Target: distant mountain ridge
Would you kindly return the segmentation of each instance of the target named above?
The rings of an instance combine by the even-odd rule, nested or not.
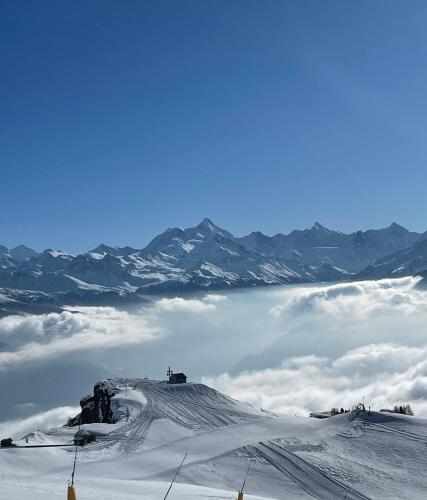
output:
[[[384,229],[360,231],[349,234],[329,229],[317,222],[311,228],[268,236],[258,231],[242,237],[237,237],[205,218],[195,228],[170,228],[153,239],[145,248],[113,247],[103,244],[83,254],[73,255],[67,252],[48,249],[39,253],[23,245],[10,249],[0,245],[0,307],[11,300],[10,291],[15,291],[13,297],[36,297],[39,292],[42,301],[47,295],[51,303],[93,303],[131,299],[147,293],[167,293],[188,290],[356,279],[373,279],[414,274],[427,269],[427,234],[411,232],[395,223]],[[16,290],[32,292],[18,295]]]

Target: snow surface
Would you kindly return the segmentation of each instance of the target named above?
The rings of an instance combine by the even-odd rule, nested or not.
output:
[[[221,499],[235,499],[249,463],[253,461],[246,485],[247,499],[368,499],[424,499],[427,494],[426,466],[427,420],[392,414],[372,412],[343,414],[324,420],[276,415],[237,401],[201,384],[172,384],[144,379],[119,379],[108,382],[116,387],[118,393],[115,397],[121,419],[117,424],[90,424],[82,427],[98,434],[96,442],[79,449],[76,473],[76,488],[79,499],[107,498],[116,500],[145,499],[162,499],[175,470],[186,452],[188,457],[169,496],[170,500]],[[65,497],[67,480],[70,476],[74,454],[74,448],[0,449],[0,498],[6,500],[47,500]],[[36,432],[29,437],[30,444],[68,444],[77,429],[59,427],[46,433]],[[18,444],[26,445],[22,439]]]

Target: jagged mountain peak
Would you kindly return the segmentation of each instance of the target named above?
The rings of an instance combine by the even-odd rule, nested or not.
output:
[[[394,231],[404,232],[405,233],[409,232],[409,230],[403,226],[395,222],[394,222],[386,229],[390,229]]]
[[[212,222],[212,220],[206,217],[193,229],[199,231],[204,235],[211,235],[218,234],[229,238],[233,238],[233,235],[229,232],[221,228]]]
[[[49,249],[45,249],[42,253],[43,256],[56,258],[60,257],[61,258],[70,258],[74,256],[70,253],[59,249],[60,250],[51,249],[53,248],[47,248]]]
[[[369,229],[364,233],[368,234],[375,233],[396,234],[400,234],[404,235],[410,233],[408,229],[401,225],[395,222],[393,222],[388,226],[378,229]]]
[[[38,254],[36,251],[30,248],[23,244],[22,244],[13,248],[9,251],[10,255],[15,259],[21,262],[33,257],[37,256]]]
[[[116,256],[127,255],[138,252],[138,250],[128,246],[122,247],[115,247],[107,245],[103,243],[99,245],[94,249],[89,251],[88,254],[108,254]]]
[[[143,250],[136,250],[130,247],[113,247],[102,243],[90,252],[77,256],[61,251],[48,249],[41,253],[20,260],[12,256],[7,248],[0,255],[0,287],[16,290],[32,290],[49,293],[64,293],[78,289],[95,294],[110,293],[114,298],[123,291],[127,294],[215,287],[232,287],[346,279],[376,263],[369,271],[369,276],[376,277],[381,266],[380,277],[410,274],[427,268],[427,256],[424,246],[419,246],[423,236],[407,230],[395,222],[387,228],[347,234],[330,229],[317,222],[310,228],[295,230],[286,235],[279,233],[270,237],[259,231],[237,238],[206,217],[197,226],[184,229],[173,227],[156,236]],[[24,246],[15,248],[25,252],[32,252]],[[391,255],[385,262],[377,261]]]
[[[116,248],[105,244],[103,243],[102,243],[95,248],[89,251],[91,253],[101,253],[99,254],[106,253],[110,253],[115,250],[116,250]]]
[[[254,231],[249,234],[248,237],[257,239],[262,240],[271,238],[260,231],[258,230],[259,231]]]
[[[25,250],[30,251],[36,253],[38,253],[34,251],[34,250],[23,244],[21,244],[16,246],[11,249],[11,253],[12,251]]]
[[[10,249],[4,246],[5,245],[0,245],[0,254],[7,254],[17,261],[21,262],[30,258],[30,257],[34,257],[39,254],[33,249],[21,244],[14,247]]]
[[[316,221],[311,228],[311,229],[329,234],[335,232],[337,232],[329,229],[323,225]]]
[[[180,228],[178,227],[170,227],[172,228],[167,228],[164,232],[159,235],[160,236],[167,234],[169,235],[173,234],[182,235],[184,231]]]
[[[203,227],[211,229],[213,229],[217,227],[212,221],[212,220],[206,217],[198,224],[198,227]]]

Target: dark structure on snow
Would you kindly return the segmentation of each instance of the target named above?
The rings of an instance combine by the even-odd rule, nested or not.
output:
[[[175,373],[169,368],[167,373],[168,377],[168,383],[173,384],[177,384],[186,383],[187,381],[187,376],[183,373]]]
[[[96,441],[96,434],[87,430],[80,429],[74,436],[73,441],[74,445],[78,446],[82,446],[82,447],[86,445]]]
[[[16,447],[16,446],[13,442],[12,438],[5,438],[7,439],[2,439],[0,442],[0,447],[3,448],[9,448]]]

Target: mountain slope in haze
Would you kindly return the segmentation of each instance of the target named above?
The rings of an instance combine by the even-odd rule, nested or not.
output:
[[[320,263],[327,263],[343,269],[349,272],[358,272],[378,259],[394,252],[405,249],[418,241],[421,235],[410,231],[395,223],[386,228],[377,230],[359,231],[347,234],[326,228],[319,223],[315,223],[310,229],[296,230],[287,235],[280,234],[270,237],[266,236],[259,232],[251,234],[239,239],[244,245],[268,256],[280,256],[310,265],[316,266]]]
[[[113,247],[103,244],[90,251],[80,255],[49,249],[39,253],[22,245],[9,250],[5,246],[0,246],[0,287],[4,296],[8,294],[7,290],[26,290],[48,294],[52,303],[99,303],[138,299],[139,295],[147,293],[167,293],[187,290],[342,280],[351,279],[353,275],[380,277],[393,274],[388,262],[381,262],[388,255],[395,255],[396,267],[401,266],[400,274],[416,272],[427,268],[427,264],[418,255],[423,244],[422,235],[409,231],[395,223],[384,229],[347,234],[329,229],[318,223],[307,229],[293,231],[287,235],[279,234],[269,237],[257,231],[243,237],[236,237],[206,218],[194,228],[171,228],[156,237],[143,249],[128,247]],[[408,254],[411,266],[399,261],[408,248],[414,248],[415,254]]]
[[[383,258],[376,261],[361,272],[357,274],[356,279],[369,279],[396,278],[410,275],[414,275],[427,270],[427,235],[408,248],[391,254]]]

